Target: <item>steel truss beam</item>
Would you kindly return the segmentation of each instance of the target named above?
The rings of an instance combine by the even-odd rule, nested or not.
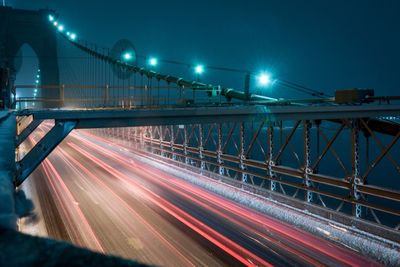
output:
[[[51,130],[29,151],[27,155],[18,162],[17,163],[17,170],[15,184],[17,186],[21,185],[22,183],[36,168],[53,150],[75,127],[78,123],[75,121],[55,121],[55,124]]]
[[[266,121],[303,120],[319,120],[317,119],[332,120],[346,118],[359,118],[389,116],[400,116],[400,105],[378,106],[323,106],[301,107],[269,107],[257,105],[251,106],[238,105],[236,106],[206,107],[180,108],[144,109],[102,109],[80,110],[29,110],[18,112],[18,116],[24,116],[33,115],[34,118],[40,120],[50,119],[65,120],[77,120],[77,129],[88,128],[101,128],[120,127],[137,126],[191,124],[217,123],[249,121]]]
[[[26,139],[42,122],[42,120],[34,120],[36,119],[32,120],[30,124],[24,129],[22,131],[18,136],[17,134],[16,141],[16,147],[17,147],[23,143]]]
[[[396,159],[389,152],[395,153],[394,148],[400,137],[400,132],[395,133],[388,145],[383,145],[378,139],[377,144],[381,151],[371,163],[366,165],[361,164],[361,159],[364,151],[360,149],[362,136],[377,138],[376,133],[383,134],[394,133],[394,130],[380,131],[374,131],[368,124],[364,124],[362,119],[340,119],[333,122],[329,120],[296,120],[291,124],[288,120],[283,128],[283,121],[261,121],[254,128],[254,122],[230,122],[201,125],[197,124],[163,127],[171,133],[182,132],[180,139],[172,134],[169,140],[161,129],[162,140],[156,136],[143,138],[144,150],[152,146],[153,153],[177,160],[192,166],[207,166],[207,170],[238,180],[244,185],[248,184],[255,185],[300,199],[304,192],[304,202],[347,213],[345,206],[353,206],[353,211],[350,215],[362,219],[366,219],[370,210],[376,223],[381,224],[381,220],[374,211],[378,211],[395,216],[400,216],[400,210],[369,200],[368,195],[400,203],[400,192],[392,189],[368,184],[367,179],[374,167],[385,157],[392,161]],[[343,175],[337,172],[325,173],[324,164],[331,164],[327,155],[330,151],[338,163],[344,169]],[[288,156],[292,153],[298,155],[298,160],[302,161],[301,166],[293,167]],[[289,151],[300,147],[299,138],[302,138],[303,152]],[[320,151],[319,136],[326,141],[325,147]],[[346,149],[348,153],[337,153],[334,146],[340,146],[339,150]],[[330,134],[325,133],[327,125],[333,127]],[[208,129],[207,136],[204,140],[203,132]],[[335,200],[336,206],[332,206],[332,202],[325,199]],[[341,145],[345,139],[349,144],[345,146]],[[359,133],[372,132],[367,136]],[[255,149],[257,142],[261,149]],[[346,170],[350,164],[351,171]],[[215,137],[217,141],[210,142]],[[132,138],[139,140],[139,136]],[[346,154],[350,157],[342,157]],[[366,139],[364,143],[369,144]],[[399,165],[392,163],[395,167]]]

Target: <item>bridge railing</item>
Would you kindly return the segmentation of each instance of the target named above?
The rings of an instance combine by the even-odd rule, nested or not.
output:
[[[400,177],[400,124],[398,119],[399,113],[384,118],[377,117],[362,118],[314,119],[296,119],[296,114],[285,119],[274,119],[262,121],[249,121],[234,123],[223,123],[159,126],[92,130],[97,134],[113,138],[122,142],[191,167],[196,167],[201,171],[222,175],[227,183],[238,185],[252,192],[271,197],[281,194],[294,200],[290,204],[325,216],[357,226],[361,225],[360,221],[365,220],[394,229],[400,230],[400,188],[397,182]],[[350,217],[341,217],[340,213]]]
[[[217,88],[208,89],[208,88],[163,85],[158,84],[140,85],[129,85],[123,86],[104,84],[106,85],[61,85],[57,86],[53,85],[48,86],[26,85],[15,85],[17,94],[15,101],[16,105],[16,109],[33,109],[46,107],[59,108],[134,108],[176,106],[177,107],[202,106],[230,104],[226,97],[221,96]],[[58,97],[42,97],[47,94],[41,92],[53,92],[46,95],[55,95]]]

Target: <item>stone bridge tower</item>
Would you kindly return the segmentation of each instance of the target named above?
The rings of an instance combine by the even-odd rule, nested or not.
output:
[[[59,86],[59,70],[57,52],[57,43],[56,32],[52,26],[48,21],[48,15],[54,11],[44,9],[36,11],[32,10],[28,10],[14,9],[10,7],[0,7],[0,67],[8,68],[10,73],[10,82],[13,83],[17,74],[16,64],[17,60],[17,54],[24,44],[29,45],[38,57],[39,67],[41,71],[40,82],[43,85],[52,85]],[[55,88],[41,89],[41,98],[59,99],[60,95],[59,89]],[[45,107],[60,104],[55,102],[48,102]]]

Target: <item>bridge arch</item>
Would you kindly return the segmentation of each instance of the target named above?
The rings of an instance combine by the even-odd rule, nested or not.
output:
[[[57,51],[57,37],[53,27],[48,21],[48,14],[53,11],[45,9],[36,11],[15,9],[8,7],[0,7],[0,53],[1,65],[10,69],[12,79],[11,83],[15,81],[16,71],[15,60],[21,47],[25,44],[29,45],[38,57],[39,67],[41,71],[40,82],[43,85],[53,85],[57,86],[60,84],[58,58]],[[58,99],[60,94],[58,89],[51,88],[42,90],[42,97],[54,99]],[[55,104],[59,107],[59,102]],[[52,106],[48,104],[46,106]]]

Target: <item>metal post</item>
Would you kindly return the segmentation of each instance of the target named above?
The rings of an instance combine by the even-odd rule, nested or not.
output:
[[[321,127],[320,127],[322,122],[321,120],[317,120],[316,119],[315,124],[317,128],[317,134],[316,139],[317,145],[316,150],[317,148],[317,156],[320,156],[320,139],[321,131]],[[312,168],[313,173],[318,173],[318,166],[315,167],[317,168]]]
[[[359,120],[355,118],[352,122],[352,129],[351,133],[352,137],[352,175],[351,179],[352,189],[352,196],[354,200],[359,200],[361,199],[361,195],[358,191],[356,186],[362,183],[360,176],[360,153],[359,148],[360,150],[359,137]],[[353,215],[358,218],[362,216],[362,206],[359,204],[354,204],[353,207]]]
[[[244,165],[245,155],[245,126],[244,122],[241,122],[240,127],[240,147],[239,158],[240,162],[239,166],[241,170],[244,171],[246,170],[245,163]],[[242,176],[241,179],[243,183],[246,183],[247,181],[247,174],[243,172],[242,172]]]
[[[222,146],[222,123],[219,123],[218,128],[218,145],[217,158],[219,173],[220,175],[224,175],[225,173],[225,172],[222,159],[221,160],[222,153],[223,155]]]
[[[174,125],[171,125],[171,136],[170,145],[172,153],[172,159],[175,160],[176,160],[176,154],[174,152],[174,143],[175,139],[174,130]]]
[[[198,125],[199,131],[199,150],[200,166],[201,170],[204,170],[205,168],[205,162],[203,161],[204,157],[203,153],[204,149],[203,144],[203,128],[201,124]]]
[[[272,123],[271,122],[268,128],[268,163],[267,161],[268,169],[268,176],[271,178],[275,178],[275,174],[272,170],[272,166],[276,165],[275,164],[273,160],[274,156],[274,128]],[[270,182],[270,190],[272,191],[276,191],[276,182],[272,180]]]
[[[108,106],[109,100],[109,85],[107,84],[105,88],[105,101],[104,106]]]
[[[189,158],[187,157],[188,153],[187,150],[188,140],[187,129],[187,125],[185,125],[183,126],[184,136],[184,141],[183,145],[185,158],[185,163],[188,164],[189,164]]]
[[[163,147],[163,126],[159,126],[159,141],[160,155],[164,157],[165,155]]]
[[[154,153],[153,145],[154,135],[153,131],[154,127],[152,126],[149,127],[150,131],[150,144],[149,142],[150,146],[150,149],[151,153]]]
[[[312,125],[310,121],[305,119],[304,124],[304,164],[303,168],[304,174],[304,181],[305,185],[307,188],[312,186],[312,184],[310,180],[309,179],[309,174],[311,174],[311,139],[310,134]],[[305,199],[308,202],[312,202],[313,198],[313,194],[312,192],[307,190],[306,192]]]
[[[63,83],[60,88],[60,106],[61,108],[64,104],[65,94],[65,86]]]

